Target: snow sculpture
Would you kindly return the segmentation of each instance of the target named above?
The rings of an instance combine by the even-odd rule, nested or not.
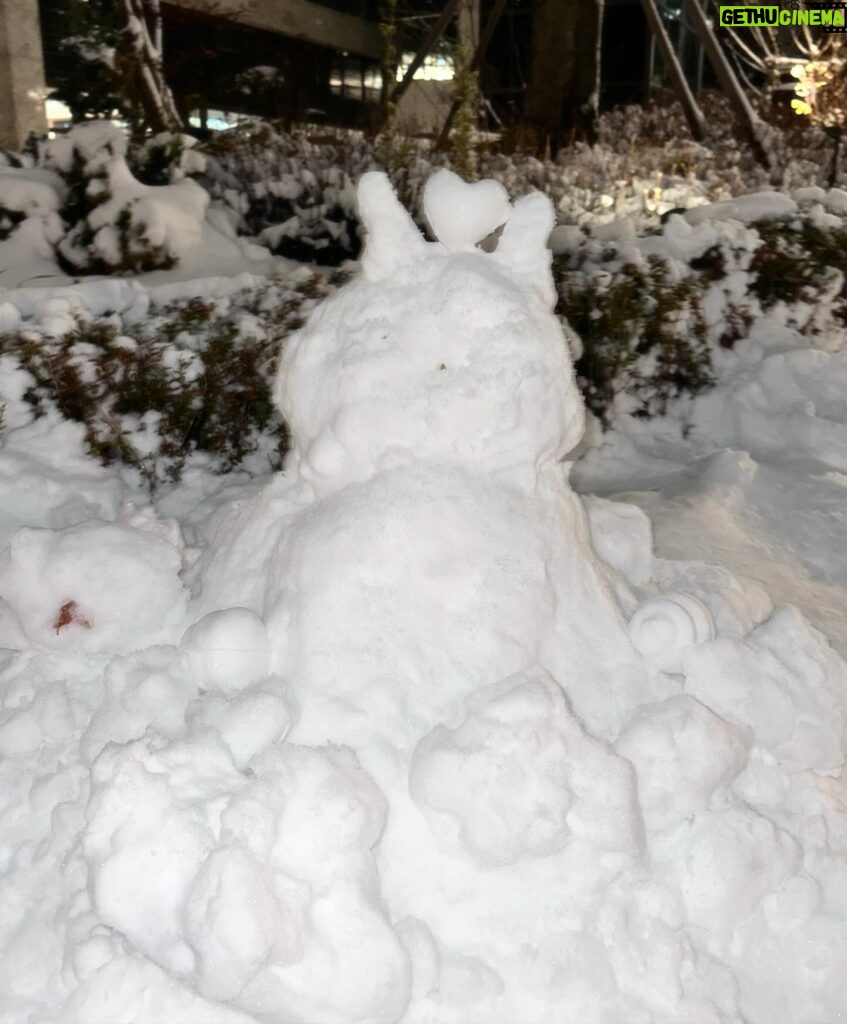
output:
[[[275,395],[295,439],[290,468],[310,489],[314,499],[282,534],[266,597],[269,633],[278,639],[274,671],[292,680],[304,703],[300,728],[309,741],[365,739],[378,721],[398,744],[443,720],[466,693],[540,664],[563,686],[576,712],[597,735],[614,736],[627,712],[648,696],[645,672],[631,649],[623,618],[593,554],[581,504],[570,491],[561,462],[580,440],[585,416],[562,331],[552,311],[554,292],[546,241],[555,218],[549,199],[536,192],[510,205],[494,182],[470,185],[442,170],[425,187],[427,217],[448,242],[426,243],[382,173],[365,174],[359,186],[360,212],[368,232],[361,279],[339,292],[285,348]],[[505,220],[502,236],[490,255],[473,245]]]
[[[819,891],[840,886],[841,868],[828,866],[825,825],[806,813],[835,780],[810,779],[811,769],[835,774],[843,765],[845,666],[795,611],[770,612],[758,598],[719,605],[710,586],[686,595],[690,571],[653,559],[649,521],[610,503],[589,503],[607,565],[595,558],[583,505],[568,487],[567,459],[583,433],[583,409],[562,331],[552,312],[554,294],[545,242],[554,218],[549,201],[536,194],[509,204],[500,186],[465,184],[443,171],[427,185],[423,204],[439,242],[426,242],[379,173],[363,177],[359,200],[368,235],[361,276],[323,305],[284,350],[276,395],[296,439],[285,473],[224,517],[196,571],[204,586],[181,646],[156,647],[116,659],[105,669],[103,695],[81,742],[91,786],[82,841],[88,906],[72,924],[84,938],[68,961],[80,985],[62,1019],[99,1019],[89,1007],[111,1004],[115,971],[145,993],[151,962],[202,1003],[164,1018],[351,1022],[773,1019],[741,1010],[746,999],[778,1006],[799,953],[823,1007],[838,1006],[844,940],[840,920],[818,913]],[[24,537],[16,562],[0,572],[22,581],[42,547]],[[29,743],[28,722],[11,720],[0,746]],[[774,951],[776,971],[757,954],[763,934]],[[814,923],[814,944],[807,950],[796,921]],[[476,245],[503,226],[493,252]],[[654,597],[659,570],[670,593]],[[123,944],[146,969],[129,966]]]

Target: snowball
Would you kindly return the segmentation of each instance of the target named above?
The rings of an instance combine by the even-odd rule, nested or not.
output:
[[[745,764],[751,738],[748,730],[730,725],[699,702],[685,694],[637,709],[615,743],[616,751],[633,763],[637,772],[639,801],[647,829],[659,830],[677,824],[694,812],[703,809],[712,793],[731,782]]]
[[[268,675],[270,667],[270,646],[264,622],[249,608],[231,608],[207,614],[186,631],[180,645],[189,671],[195,679],[205,687],[223,691],[236,691]]]
[[[4,301],[0,303],[0,332],[11,332],[16,330],[21,324],[21,315],[16,306],[9,302]]]
[[[690,645],[703,643],[713,638],[715,633],[714,622],[708,608],[691,594],[677,593],[650,599],[640,606],[630,620],[629,630],[633,645],[652,665],[663,671],[675,673],[682,671],[682,652]]]
[[[287,951],[285,930],[280,928],[274,892],[274,877],[268,867],[257,862],[247,850],[223,847],[213,851],[203,864],[192,885],[186,904],[186,937],[198,956],[197,977],[199,991],[209,998],[234,1001],[273,953],[284,961],[295,958],[297,952],[296,935],[289,936]]]
[[[789,772],[810,769],[838,771],[844,763],[847,665],[828,644],[825,638],[805,621],[795,608],[778,608],[768,620],[742,640],[724,638],[684,651],[686,691],[727,719],[751,726],[759,744],[767,748]]]
[[[443,168],[431,176],[424,187],[423,198],[424,212],[435,237],[449,249],[457,251],[470,248],[488,236],[509,219],[511,208],[507,192],[501,184],[493,180],[484,180],[468,183],[450,170]]]
[[[666,875],[680,888],[689,924],[721,934],[729,932],[754,911],[764,897],[780,888],[798,868],[802,858],[800,847],[790,835],[748,808],[741,806],[715,812],[706,811],[683,823],[664,837],[656,853]]]
[[[536,669],[484,688],[466,700],[467,716],[455,729],[438,726],[419,743],[411,766],[409,788],[416,801],[434,814],[436,829],[449,838],[454,832],[463,850],[481,864],[509,865],[526,856],[548,856],[563,848],[573,833],[604,848],[631,850],[637,847],[640,829],[632,777],[626,765],[582,731],[568,709],[561,690],[545,672]]]
[[[61,530],[21,528],[13,535],[9,550],[0,562],[0,594],[14,612],[26,637],[36,646],[56,650],[70,649],[94,653],[134,650],[168,636],[184,615],[187,595],[179,578],[180,554],[171,544],[150,534],[94,520]]]
[[[88,824],[83,840],[83,851],[89,866],[93,899],[100,919],[126,936],[140,950],[167,969],[181,975],[191,971],[195,959],[182,935],[182,911],[187,891],[201,865],[214,846],[214,837],[207,823],[193,810],[191,802],[179,800],[178,785],[169,777],[167,760],[150,752],[142,741],[129,747],[108,747],[95,763],[92,774],[92,793],[87,814]],[[195,765],[211,769],[215,761],[203,750]]]
[[[104,676],[104,695],[82,736],[80,746],[83,760],[90,764],[109,743],[124,744],[142,737],[150,729],[169,739],[177,739],[185,733],[185,716],[188,705],[197,695],[197,686],[182,674],[177,651],[171,647],[156,647],[115,658],[109,663]]]
[[[214,727],[228,748],[236,765],[242,769],[247,767],[252,758],[283,738],[291,726],[292,716],[288,703],[281,693],[267,687],[246,689],[234,697],[208,696],[189,709],[189,717],[193,726]],[[278,688],[282,684],[276,680]]]
[[[235,1002],[262,1016],[356,1021],[399,1019],[408,1001],[410,982],[407,956],[374,897],[371,849],[384,827],[385,798],[348,749],[284,746],[269,749],[251,764],[255,780],[230,805],[221,819],[225,844],[251,851],[251,855],[221,855],[198,883],[190,902],[191,940],[210,991],[231,992],[244,982]],[[220,900],[214,878],[225,872],[232,883],[225,900]],[[271,903],[245,897],[272,892]]]

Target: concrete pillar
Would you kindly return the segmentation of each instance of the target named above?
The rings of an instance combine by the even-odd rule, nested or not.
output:
[[[30,132],[45,132],[47,128],[45,109],[46,89],[38,4],[38,0],[0,0],[0,147],[17,149],[25,142]]]

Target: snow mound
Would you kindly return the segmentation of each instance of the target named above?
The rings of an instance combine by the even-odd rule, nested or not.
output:
[[[481,689],[466,700],[467,716],[455,729],[439,725],[422,739],[415,750],[410,773],[410,791],[418,803],[444,820],[436,823],[448,835],[457,829],[460,845],[483,865],[511,865],[523,857],[551,855],[562,849],[572,834],[605,849],[638,849],[641,825],[636,805],[631,767],[585,733],[567,707],[562,690],[546,672],[535,669]]]
[[[0,596],[10,608],[22,636],[34,647],[55,650],[72,650],[89,653],[116,653],[140,648],[166,637],[184,615],[188,595],[178,576],[181,565],[180,553],[172,544],[149,533],[104,522],[91,521],[60,530],[22,528],[13,535],[8,552],[0,561]],[[7,646],[17,646],[13,633]]]

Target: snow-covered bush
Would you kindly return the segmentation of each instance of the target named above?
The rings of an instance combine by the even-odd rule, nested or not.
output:
[[[158,186],[176,183],[188,177],[202,174],[206,168],[206,158],[198,148],[197,139],[192,136],[180,133],[162,132],[147,139],[140,145],[131,146],[128,153],[128,161],[134,175],[146,185]]]
[[[712,365],[718,350],[732,348],[762,316],[772,316],[804,335],[847,324],[847,224],[847,193],[812,188],[796,190],[795,200],[778,193],[761,193],[672,215],[660,231],[637,239],[634,225],[626,219],[596,228],[592,235],[566,227],[554,231],[554,271],[560,296],[559,309],[579,337],[582,348],[576,367],[588,407],[606,425],[620,412],[643,416],[665,413],[671,399],[700,392],[713,382]]]
[[[596,274],[582,279],[560,267],[560,308],[583,343],[577,367],[587,405],[604,422],[608,422],[617,395],[625,390],[638,415],[665,413],[669,401],[684,392],[695,393],[710,384],[708,343],[699,282],[695,274],[674,281],[666,261],[653,254],[644,266],[625,262],[608,280]]]
[[[360,248],[359,225],[356,210],[354,180],[371,165],[370,151],[361,135],[348,132],[315,144],[304,132],[292,137],[264,122],[252,121],[212,139],[205,149],[208,159],[206,175],[203,180],[213,197],[223,202],[235,213],[240,231],[258,238],[275,252],[288,258],[334,266],[358,254]]]
[[[258,293],[242,292],[230,299],[181,301],[153,310],[144,320],[116,315],[94,318],[80,312],[63,320],[59,327],[26,324],[19,330],[0,335],[0,353],[24,373],[21,400],[35,419],[53,412],[83,426],[90,453],[106,464],[120,462],[135,468],[150,487],[179,478],[188,460],[197,454],[218,472],[249,465],[252,456],[261,470],[278,464],[287,447],[287,430],[272,407],[270,388],[282,336],[301,325],[302,317],[326,289],[320,281],[305,273],[287,281],[269,282]]]
[[[199,243],[209,199],[207,193],[192,180],[183,180],[160,186],[146,186],[133,175],[127,162],[128,141],[124,132],[108,122],[91,122],[74,127],[68,135],[45,143],[41,155],[41,164],[61,176],[67,188],[67,199],[60,211],[69,229],[55,250],[60,263],[71,273],[135,273],[172,267],[187,250]]]

